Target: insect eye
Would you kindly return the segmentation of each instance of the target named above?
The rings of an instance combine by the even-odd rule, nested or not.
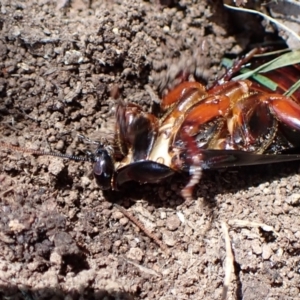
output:
[[[98,149],[95,155],[95,161],[93,171],[96,182],[98,185],[102,190],[106,190],[111,188],[111,181],[115,170],[114,169],[114,164],[112,159],[108,153],[105,149]]]

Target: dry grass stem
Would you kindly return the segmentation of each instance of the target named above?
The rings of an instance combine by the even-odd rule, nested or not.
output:
[[[273,227],[263,223],[250,221],[245,220],[233,219],[235,220],[230,220],[228,221],[228,225],[235,227],[248,227],[259,228],[259,227],[263,229],[263,230],[268,232],[272,232],[278,236],[279,236],[279,233],[275,231],[275,230]]]
[[[221,299],[223,300],[227,299],[227,294],[231,280],[231,275],[234,269],[234,258],[231,246],[230,238],[227,224],[224,222],[222,222],[221,225],[225,242],[226,255],[225,262],[225,273],[222,297]]]

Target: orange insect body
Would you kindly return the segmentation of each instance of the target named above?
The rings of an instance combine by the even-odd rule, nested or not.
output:
[[[230,81],[207,90],[204,86],[197,82],[183,82],[165,96],[160,105],[164,115],[159,119],[155,118],[152,114],[146,113],[132,104],[119,104],[117,118],[117,133],[122,132],[124,128],[138,127],[139,134],[147,137],[150,142],[145,142],[142,147],[137,145],[137,138],[134,133],[132,143],[127,144],[128,152],[124,153],[124,159],[116,165],[116,173],[123,173],[126,169],[126,176],[122,176],[122,182],[133,180],[141,182],[155,182],[171,175],[171,172],[149,176],[149,180],[140,177],[142,162],[153,162],[145,172],[149,172],[159,166],[167,166],[168,170],[179,171],[188,171],[191,175],[191,181],[181,194],[187,199],[191,199],[192,188],[200,179],[202,169],[216,166],[221,162],[229,166],[234,164],[229,161],[225,163],[230,157],[237,165],[252,164],[256,155],[268,152],[271,156],[260,156],[260,163],[269,162],[272,158],[278,161],[278,136],[282,140],[281,149],[297,146],[298,139],[284,136],[285,131],[300,133],[300,105],[290,98],[278,93],[265,92],[265,88],[249,80],[242,80],[238,81]],[[135,106],[135,113],[130,122],[124,117]],[[282,155],[282,160],[299,159],[300,156]],[[118,174],[113,181],[113,187],[117,189],[119,185]],[[122,134],[117,139],[123,141],[127,140],[126,135]],[[134,153],[139,153],[143,160],[136,159]],[[140,125],[147,122],[147,129]],[[276,144],[276,148],[271,146]]]

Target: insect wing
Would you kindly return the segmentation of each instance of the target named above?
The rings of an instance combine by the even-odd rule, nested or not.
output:
[[[116,171],[114,182],[114,188],[117,189],[123,184],[129,181],[135,181],[141,183],[158,183],[164,179],[169,177],[174,174],[174,171],[167,166],[153,161],[147,160],[143,161],[134,162],[123,167]]]
[[[242,166],[246,166],[266,164],[285,162],[294,161],[300,160],[300,154],[258,154],[250,152],[241,151],[235,150],[207,150],[200,150],[203,156],[202,169],[214,169],[230,167]]]

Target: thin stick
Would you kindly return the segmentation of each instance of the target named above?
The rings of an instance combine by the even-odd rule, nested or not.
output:
[[[225,263],[225,265],[224,270],[225,268],[224,286],[223,284],[222,300],[226,300],[227,298],[227,294],[231,280],[231,275],[234,269],[234,258],[231,246],[227,223],[223,222],[222,221],[221,226],[225,242],[226,254]]]
[[[145,227],[138,219],[131,214],[125,209],[121,206],[117,204],[114,204],[127,218],[139,228],[150,238],[164,251],[168,253],[168,249],[165,244],[164,244],[159,240],[157,236],[152,233],[147,229]]]
[[[133,261],[131,261],[131,260],[124,257],[125,258],[123,258],[126,263],[131,264],[138,268],[140,271],[150,275],[154,275],[155,276],[160,277],[163,275],[161,274],[160,274],[152,269],[148,268],[136,263]]]
[[[229,226],[242,227],[261,228],[265,231],[270,232],[272,231],[275,235],[279,236],[279,234],[273,227],[263,223],[259,222],[248,221],[246,220],[232,219],[234,220],[229,220],[228,223]]]

